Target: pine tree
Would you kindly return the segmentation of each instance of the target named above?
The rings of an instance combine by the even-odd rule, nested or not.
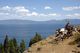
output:
[[[13,39],[13,44],[15,48],[15,52],[18,53],[19,53],[19,49],[18,46],[17,41],[14,37]]]
[[[16,53],[15,47],[12,39],[10,40],[9,41],[9,47],[10,45],[9,52],[12,53]]]
[[[0,44],[0,52],[3,53],[4,53],[4,48],[2,44]]]
[[[30,40],[29,47],[33,44],[41,40],[42,40],[42,39],[41,35],[36,32],[35,36]]]
[[[9,53],[9,40],[7,34],[4,41],[4,49],[5,53]]]
[[[23,53],[25,49],[25,43],[23,39],[20,44],[20,53]]]
[[[17,41],[14,37],[13,39],[14,47],[17,48]]]

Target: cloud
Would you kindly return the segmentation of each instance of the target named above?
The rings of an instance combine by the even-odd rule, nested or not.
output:
[[[39,13],[35,12],[30,13],[34,16],[38,16],[38,14]]]
[[[47,14],[50,16],[56,16],[58,14],[54,13],[52,14]]]
[[[2,10],[8,10],[12,9],[8,6],[5,6],[0,9]]]
[[[78,13],[73,14],[78,17],[80,17],[80,14]]]
[[[39,16],[44,16],[49,17],[53,16],[52,17],[60,16],[60,14],[54,13],[50,13],[46,14],[42,13],[43,14],[39,14]]]
[[[80,10],[80,6],[73,6],[71,7],[63,7],[62,9],[66,11],[78,10]]]
[[[68,17],[72,17],[74,15],[69,14],[64,16]]]
[[[25,16],[38,16],[38,13],[36,12],[32,12],[30,13],[26,13]]]
[[[13,14],[17,14],[20,15],[18,14],[23,15],[30,12],[30,10],[22,6],[11,7],[7,6],[2,6],[4,7],[0,7],[0,12],[2,13],[8,13]],[[4,15],[5,15],[6,14],[4,14]]]
[[[80,13],[73,13],[75,14],[72,14],[64,15],[69,18],[74,18],[72,17],[80,18]]]
[[[0,15],[5,15],[3,14],[8,15],[9,15],[9,13],[0,13]]]
[[[0,13],[10,13],[12,11],[10,7],[8,6],[2,6],[4,7],[0,7]]]
[[[31,17],[35,16],[40,17],[55,17],[60,15],[56,13],[51,13],[45,14],[47,13],[41,13],[34,11],[32,11],[28,9],[23,6],[9,7],[11,6],[2,6],[4,7],[0,7],[0,15],[15,15],[23,17],[28,17],[26,16]],[[51,9],[51,7],[47,6],[46,5],[45,9]]]
[[[44,9],[48,10],[46,9],[53,9],[49,6],[45,6]]]
[[[13,12],[19,15],[24,16],[28,13],[30,12],[30,10],[22,6],[16,6],[18,7],[13,7],[13,9],[11,10],[15,11]]]
[[[62,15],[60,14],[55,13],[52,13],[48,14],[48,16],[52,16],[59,17]]]
[[[21,16],[26,16],[24,17],[29,16],[40,16],[38,17],[43,16],[49,16],[47,17],[52,16],[58,16],[58,14],[54,13],[47,13],[49,14],[44,13],[40,13],[33,11],[33,12],[23,6],[19,6],[13,7],[5,6],[0,8],[1,13],[0,14],[8,15],[9,12],[9,16],[11,14]],[[45,9],[51,9],[51,7],[47,6],[46,5]]]
[[[47,15],[43,13],[42,13],[38,15],[41,16],[49,16]]]
[[[22,6],[20,7],[19,5],[18,7],[14,7],[13,10],[15,10],[17,12],[29,12],[29,10]]]

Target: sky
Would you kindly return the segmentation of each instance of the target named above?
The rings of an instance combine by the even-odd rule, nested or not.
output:
[[[55,20],[70,19],[80,19],[80,0],[0,0],[0,20],[16,19],[28,20],[39,21]]]

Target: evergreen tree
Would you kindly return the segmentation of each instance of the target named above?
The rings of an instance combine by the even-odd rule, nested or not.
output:
[[[8,43],[9,40],[7,34],[4,41],[4,49],[5,53],[9,53],[9,41]]]
[[[15,48],[16,53],[19,53],[19,49],[18,46],[17,41],[14,37],[13,40],[13,44]]]
[[[13,39],[14,47],[17,48],[17,41],[14,37]]]
[[[21,41],[20,46],[18,46],[17,41],[15,38],[11,39],[10,40],[6,34],[6,36],[3,44],[4,45],[0,44],[0,53],[23,53],[26,47],[25,48],[25,44],[24,40]]]
[[[23,53],[25,49],[25,43],[23,39],[20,44],[20,53]]]
[[[35,36],[30,40],[29,47],[33,44],[41,40],[42,40],[42,39],[41,35],[36,32]]]
[[[9,51],[11,53],[16,53],[15,47],[12,39],[10,40],[9,41],[9,48],[10,46]]]
[[[0,52],[3,53],[4,53],[4,48],[2,44],[0,44]]]

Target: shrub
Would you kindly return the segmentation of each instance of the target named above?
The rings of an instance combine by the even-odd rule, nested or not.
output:
[[[77,43],[79,43],[80,41],[80,33],[75,33],[74,41]]]
[[[25,50],[25,41],[23,39],[20,44],[20,52],[23,53]]]
[[[74,41],[70,42],[69,45],[74,45],[79,43],[80,41],[80,33],[75,33],[73,39],[74,37]]]
[[[42,38],[40,34],[36,33],[34,37],[30,40],[29,47],[33,44],[41,40],[42,40]]]
[[[41,50],[40,46],[38,49],[37,47],[37,51],[40,51]]]
[[[20,44],[20,47],[17,43],[17,40],[15,38],[11,39],[9,39],[7,35],[6,35],[3,45],[1,42],[0,47],[0,53],[23,53],[25,49],[25,42],[23,40]]]

